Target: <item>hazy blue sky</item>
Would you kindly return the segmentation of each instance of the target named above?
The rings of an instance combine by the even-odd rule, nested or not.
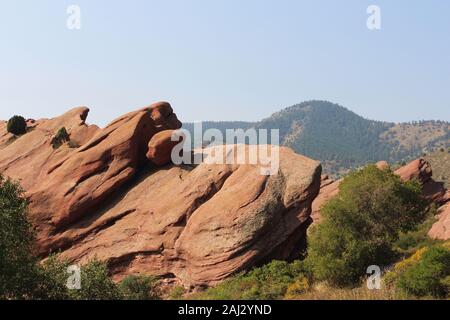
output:
[[[209,0],[114,1],[88,0],[57,1],[53,0],[0,0],[0,119],[6,119],[15,113],[34,118],[54,116],[74,106],[85,105],[91,107],[90,122],[104,125],[118,115],[158,100],[169,100],[182,121],[205,120],[259,120],[282,108],[309,99],[322,99],[336,102],[368,118],[393,121],[432,119],[450,120],[450,1],[372,0],[319,1]],[[371,3],[381,6],[382,30],[372,32],[366,28],[367,8]],[[72,3],[81,7],[81,30],[66,29],[67,7]]]

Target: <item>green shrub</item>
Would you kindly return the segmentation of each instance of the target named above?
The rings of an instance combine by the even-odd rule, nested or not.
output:
[[[52,255],[40,266],[35,288],[32,299],[59,300],[113,300],[125,298],[120,291],[117,285],[109,277],[107,267],[105,263],[94,259],[90,261],[86,264],[80,267],[81,276],[80,289],[69,289],[67,286],[68,277],[72,274],[67,271],[70,264],[68,261],[58,259],[56,255]]]
[[[27,219],[27,202],[19,184],[8,179],[4,179],[0,174],[0,299],[24,299],[32,295],[35,287],[35,280],[37,277],[38,269],[36,264],[37,260],[31,253],[34,237],[31,226]]]
[[[56,255],[51,255],[39,268],[37,283],[35,290],[32,297],[33,299],[52,300],[62,300],[71,299],[70,291],[67,287],[67,280],[68,276],[67,269],[70,264],[66,261],[62,261],[58,259]]]
[[[366,273],[367,267],[371,265],[385,266],[393,262],[396,256],[393,246],[400,233],[413,229],[423,218],[426,204],[421,197],[421,185],[417,182],[404,182],[389,170],[379,170],[375,165],[370,165],[359,171],[352,173],[341,182],[339,195],[327,202],[322,208],[323,222],[312,229],[308,243],[308,256],[306,262],[312,270],[316,279],[326,281],[333,285],[341,287],[357,285]]]
[[[441,298],[449,295],[450,259],[450,249],[438,245],[430,248],[425,252],[424,252],[420,261],[406,269],[400,276],[397,283],[398,287],[403,290],[406,294],[411,294],[420,297],[428,296],[439,297]]]
[[[185,288],[182,286],[176,286],[170,291],[169,298],[172,300],[178,300],[183,298],[185,293]]]
[[[161,299],[158,284],[157,278],[152,276],[145,276],[131,275],[122,280],[119,285],[119,289],[123,297],[128,300],[156,300]]]
[[[69,274],[67,272],[68,262],[59,260],[54,256],[50,256],[42,265],[32,253],[32,249],[35,239],[32,227],[27,218],[27,203],[23,191],[18,183],[4,178],[0,174],[0,299],[118,299],[122,298],[115,283],[109,278],[106,264],[95,260],[91,261],[81,268],[81,290],[69,290],[66,285]]]
[[[61,127],[53,138],[51,142],[52,145],[54,149],[56,149],[66,142],[70,141],[70,137],[65,127]]]
[[[19,184],[10,180],[6,180],[0,176],[0,299],[65,299],[69,297],[64,281],[65,277],[65,265],[57,261],[55,257],[50,257],[43,265],[39,264],[38,258],[32,254],[32,249],[35,238],[31,225],[27,218],[27,203],[22,190]]]
[[[427,212],[425,220],[419,224],[411,230],[407,232],[401,232],[398,239],[394,245],[395,251],[401,255],[405,255],[407,256],[412,254],[421,248],[431,246],[437,243],[439,241],[431,239],[428,235],[428,233],[432,226],[436,221],[437,208],[433,204]]]
[[[19,184],[10,180],[6,180],[0,176],[0,299],[68,299],[69,295],[65,286],[66,272],[66,265],[58,261],[52,255],[43,265],[39,264],[38,258],[32,254],[32,247],[35,240],[31,225],[27,218],[27,204],[23,192]]]
[[[7,131],[15,135],[20,135],[25,134],[27,129],[27,125],[25,119],[21,116],[16,115],[9,119],[7,123]]]
[[[274,261],[259,268],[256,268],[247,273],[238,275],[230,279],[226,280],[215,288],[211,288],[200,294],[195,297],[200,299],[223,300],[253,300],[282,299],[286,293],[289,286],[300,277],[309,277],[308,271],[300,260],[292,263],[288,263],[283,261]]]
[[[81,290],[70,290],[71,296],[73,299],[82,300],[112,300],[121,299],[122,297],[115,283],[110,279],[107,267],[105,263],[97,260],[93,260],[81,267]]]
[[[440,281],[440,285],[441,283],[442,289],[446,292],[447,298],[450,293],[450,276],[448,276],[446,277]]]

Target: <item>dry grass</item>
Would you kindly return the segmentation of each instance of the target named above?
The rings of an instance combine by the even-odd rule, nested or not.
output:
[[[382,286],[381,290],[369,290],[364,284],[359,287],[351,289],[342,289],[331,287],[324,283],[319,283],[312,288],[306,292],[297,296],[292,300],[399,300],[400,298],[396,294],[394,289],[387,288]]]

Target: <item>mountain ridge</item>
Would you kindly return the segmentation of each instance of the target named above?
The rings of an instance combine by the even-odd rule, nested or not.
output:
[[[274,113],[268,117],[256,122],[228,121],[209,121],[203,122],[203,129],[216,128],[223,132],[227,129],[247,129],[251,128],[262,129],[280,129],[280,144],[291,148],[301,154],[322,161],[325,171],[329,174],[337,176],[344,174],[349,170],[369,163],[384,160],[394,163],[406,162],[418,157],[423,153],[440,148],[448,148],[450,144],[450,122],[438,120],[426,120],[398,123],[367,119],[340,105],[323,100],[310,100],[286,108]],[[182,127],[192,132],[194,125],[188,123]]]

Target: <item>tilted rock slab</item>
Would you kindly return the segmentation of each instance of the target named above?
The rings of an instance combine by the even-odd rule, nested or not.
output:
[[[296,154],[288,148],[279,147],[280,163],[277,174],[268,176],[262,175],[258,164],[208,164],[156,167],[146,157],[150,140],[158,132],[177,128],[181,126],[169,105],[164,103],[155,105],[124,115],[103,129],[97,129],[94,135],[78,149],[70,149],[65,146],[53,151],[48,141],[61,124],[48,129],[42,125],[49,132],[44,142],[35,136],[32,141],[39,144],[42,151],[27,155],[28,169],[26,173],[14,169],[14,156],[11,152],[0,165],[6,175],[23,180],[30,202],[30,215],[37,232],[37,252],[44,257],[50,252],[61,251],[61,257],[80,264],[95,258],[107,261],[114,278],[118,280],[129,274],[154,274],[174,279],[188,286],[210,285],[235,273],[275,258],[288,259],[299,255],[305,240],[306,230],[311,221],[311,203],[319,191],[321,167],[318,162]],[[31,132],[6,146],[0,146],[2,154],[5,148],[12,148],[20,139],[25,146]],[[74,118],[80,124],[79,117]]]

